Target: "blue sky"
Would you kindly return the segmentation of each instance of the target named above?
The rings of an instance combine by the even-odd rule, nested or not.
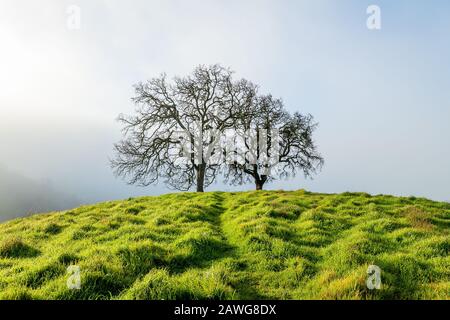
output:
[[[261,85],[261,90],[282,98],[290,110],[313,114],[320,125],[316,133],[316,141],[326,161],[323,170],[311,181],[300,176],[288,181],[279,181],[267,187],[290,189],[304,188],[320,192],[364,191],[371,193],[423,196],[438,200],[450,200],[450,39],[450,5],[448,1],[207,1],[75,1],[21,1],[3,0],[0,4],[0,38],[2,42],[0,53],[0,123],[1,167],[75,197],[79,203],[169,192],[163,185],[141,188],[130,186],[114,178],[108,164],[108,157],[112,157],[112,144],[120,138],[120,128],[114,120],[119,113],[132,111],[132,84],[166,72],[170,76],[186,74],[198,64],[220,63],[235,70],[237,74]],[[368,30],[366,8],[373,3],[381,8],[382,30]],[[66,8],[73,3],[81,8],[81,30],[68,30]],[[209,189],[232,189],[219,183]],[[251,184],[239,189],[252,189]]]

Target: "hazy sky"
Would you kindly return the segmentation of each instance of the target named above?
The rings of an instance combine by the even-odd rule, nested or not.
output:
[[[0,177],[4,198],[15,198],[19,189],[8,188],[11,172],[51,188],[57,194],[86,203],[138,195],[163,193],[169,191],[162,185],[145,188],[129,186],[114,177],[109,167],[108,157],[112,157],[112,146],[120,137],[120,127],[114,120],[120,112],[132,112],[132,84],[166,72],[170,76],[187,74],[198,64],[220,63],[235,70],[238,76],[248,78],[261,86],[261,90],[283,98],[289,110],[313,114],[320,125],[314,137],[326,162],[322,172],[311,181],[299,176],[295,179],[271,184],[268,188],[303,189],[322,192],[364,191],[374,193],[423,196],[438,200],[450,200],[450,3],[446,1],[365,1],[361,0],[333,1],[218,1],[142,1],[96,0],[76,1],[46,0],[36,1],[0,0],[0,167],[9,172],[8,179]],[[368,30],[366,8],[374,3],[381,8],[381,30]],[[67,7],[77,5],[81,10],[81,30],[70,30],[67,26]],[[208,190],[231,188],[217,183]],[[253,189],[252,184],[240,189]]]

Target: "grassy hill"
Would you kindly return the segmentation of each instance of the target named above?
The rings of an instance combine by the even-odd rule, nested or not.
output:
[[[302,191],[269,191],[234,193],[215,192],[202,194],[183,193],[108,202],[67,211],[32,216],[0,224],[0,299],[237,299],[241,298],[270,299],[412,299],[420,298],[445,299],[450,298],[450,269],[449,246],[450,204],[411,197],[376,196],[360,193],[347,193],[336,195],[318,194]],[[381,290],[370,290],[366,288],[367,268],[371,264],[379,265],[381,271]],[[76,264],[81,268],[81,290],[68,290],[66,283],[68,266]]]

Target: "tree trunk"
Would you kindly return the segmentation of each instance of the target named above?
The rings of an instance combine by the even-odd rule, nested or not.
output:
[[[265,175],[260,175],[256,172],[254,176],[255,180],[256,191],[257,190],[262,190],[263,188],[263,186],[267,180],[267,176]],[[257,170],[256,168],[255,170]]]
[[[204,192],[204,187],[205,169],[205,165],[201,164],[198,166],[197,173],[197,182],[196,184],[197,190],[195,191],[200,192]]]
[[[263,188],[263,182],[259,180],[257,180],[256,182],[255,180],[256,190],[262,190]]]
[[[267,179],[267,176],[263,175],[259,175],[258,170],[257,164],[253,166],[254,170],[254,175],[256,190],[262,190],[263,188],[263,186]]]

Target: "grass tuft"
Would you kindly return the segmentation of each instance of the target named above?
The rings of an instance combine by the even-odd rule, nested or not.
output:
[[[16,237],[12,237],[5,240],[0,244],[0,257],[7,258],[29,258],[36,257],[40,252],[36,249],[25,243],[20,238]]]

